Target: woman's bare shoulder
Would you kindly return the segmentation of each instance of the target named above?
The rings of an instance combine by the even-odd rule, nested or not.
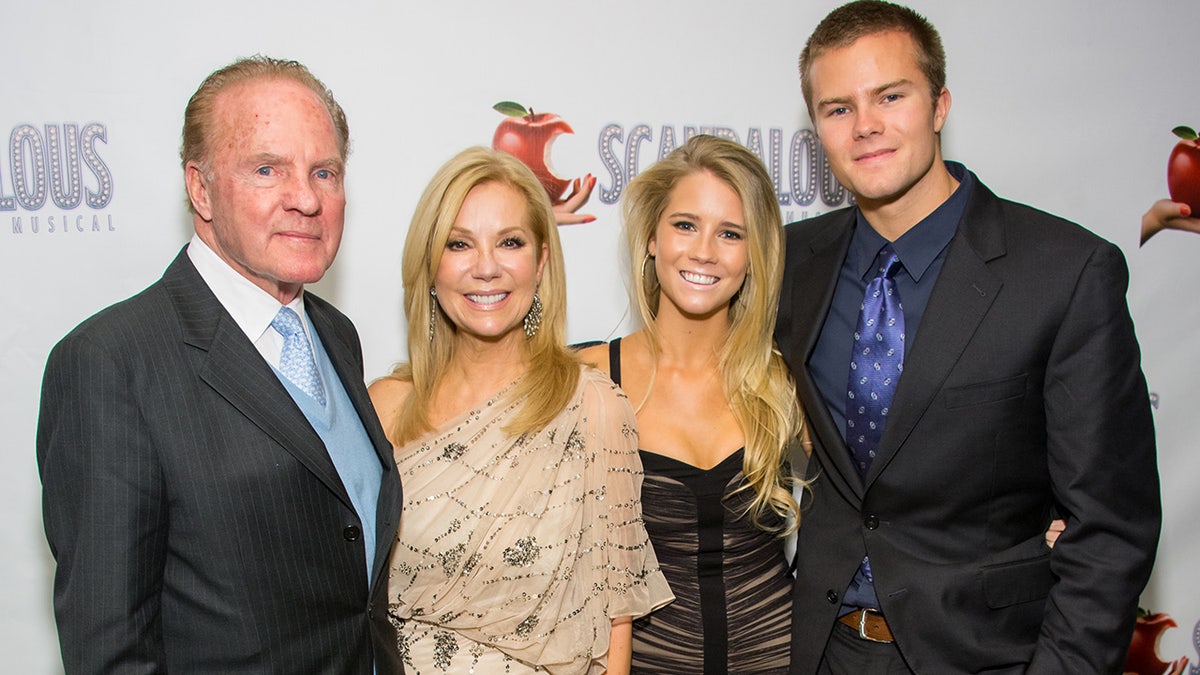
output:
[[[578,351],[578,356],[583,363],[606,374],[610,374],[609,361],[609,347],[608,343],[603,342],[584,348]]]
[[[386,429],[398,416],[401,408],[413,389],[412,382],[390,377],[385,377],[377,380],[368,387],[368,392],[375,410],[383,425]]]

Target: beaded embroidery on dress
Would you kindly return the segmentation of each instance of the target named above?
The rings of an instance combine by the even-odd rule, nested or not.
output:
[[[399,632],[399,647],[409,675],[432,673],[513,673],[586,674],[603,672],[612,617],[645,615],[673,598],[662,576],[642,522],[639,499],[642,477],[633,412],[624,396],[602,373],[585,367],[571,402],[545,429],[512,438],[501,429],[520,408],[510,385],[478,407],[394,452],[406,496],[399,534],[390,562],[389,613]]]

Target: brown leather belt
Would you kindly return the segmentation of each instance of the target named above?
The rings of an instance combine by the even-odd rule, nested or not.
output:
[[[839,617],[839,622],[856,630],[861,639],[877,642],[886,643],[894,642],[893,635],[884,617],[875,610],[869,609],[861,609]]]

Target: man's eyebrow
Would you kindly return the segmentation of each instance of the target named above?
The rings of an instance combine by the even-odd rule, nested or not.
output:
[[[893,88],[912,84],[912,81],[906,78],[904,78],[875,87],[871,91],[872,96],[877,96],[888,90]],[[852,102],[850,97],[832,97],[820,100],[815,107],[819,108],[830,105],[837,104],[846,104]]]

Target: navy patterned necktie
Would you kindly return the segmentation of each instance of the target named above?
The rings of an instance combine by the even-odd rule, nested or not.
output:
[[[882,248],[875,260],[877,274],[867,285],[854,336],[854,347],[849,371],[846,410],[846,440],[860,477],[865,476],[875,456],[892,402],[895,389],[903,369],[904,347],[904,314],[894,277],[903,264],[890,243]]]
[[[283,305],[271,323],[272,327],[284,337],[284,344],[282,348],[279,370],[294,384],[324,407],[326,402],[324,389],[307,336],[303,329],[299,315],[289,307]]]

